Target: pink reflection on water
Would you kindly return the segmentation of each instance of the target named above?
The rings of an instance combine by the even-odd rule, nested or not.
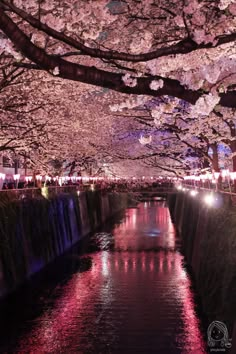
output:
[[[149,210],[149,205],[142,204],[139,209],[128,209],[126,218],[123,223],[114,229],[115,248],[123,252],[115,252],[103,251],[90,255],[92,259],[92,268],[85,272],[76,274],[63,285],[59,286],[52,295],[56,298],[52,305],[50,297],[45,300],[45,311],[32,326],[32,331],[19,341],[19,353],[95,353],[104,351],[95,349],[98,344],[108,344],[111,349],[115,339],[128,345],[132,336],[142,344],[148,345],[145,338],[149,336],[156,345],[169,333],[167,329],[171,330],[172,336],[167,342],[167,346],[170,341],[185,354],[196,353],[205,353],[203,340],[199,327],[199,322],[194,310],[194,301],[190,286],[190,281],[182,265],[183,257],[176,251],[171,251],[167,249],[155,251],[145,251],[146,247],[164,247],[175,244],[175,234],[167,208],[157,203],[156,208]],[[156,228],[161,232],[155,237],[148,237],[149,227],[152,231]],[[144,342],[139,338],[144,335]]]
[[[154,270],[154,260],[152,259],[151,258],[149,268],[151,272]]]
[[[115,249],[122,250],[138,250],[153,249],[163,247],[167,247],[174,250],[176,240],[174,227],[171,221],[168,208],[163,204],[157,202],[152,204],[149,201],[144,203],[140,204],[139,208],[133,208],[127,209],[125,221],[122,224],[115,228],[114,232],[115,238]],[[150,241],[146,239],[150,237]],[[152,208],[154,204],[155,209]]]
[[[132,254],[132,266],[134,272],[136,268],[136,260],[134,256]]]
[[[160,253],[159,257],[160,255],[159,260],[159,270],[161,274],[163,270],[164,255],[163,252],[160,252]]]
[[[30,333],[19,342],[19,353],[57,353],[66,348],[73,348],[73,341],[71,344],[71,333],[67,329],[73,330],[76,328],[78,335],[78,340],[77,345],[80,345],[80,338],[83,339],[81,335],[84,331],[82,318],[85,312],[96,318],[93,305],[96,297],[97,288],[93,286],[102,280],[101,274],[103,273],[103,267],[101,255],[97,254],[94,256],[92,268],[90,272],[81,273],[75,274],[58,298],[51,309],[50,306],[41,317],[37,319],[37,322]]]
[[[182,257],[175,257],[175,284],[178,283],[178,285],[176,288],[176,294],[177,298],[181,303],[182,312],[181,317],[183,321],[184,327],[184,332],[177,336],[177,341],[182,349],[184,354],[194,353],[198,354],[202,354],[207,353],[200,329],[200,322],[196,315],[194,307],[194,299],[193,294],[190,288],[191,284],[190,279],[186,271],[183,267],[182,262]]]

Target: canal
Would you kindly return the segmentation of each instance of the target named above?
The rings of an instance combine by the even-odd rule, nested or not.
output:
[[[163,201],[147,201],[139,204],[137,208],[128,208],[122,217],[117,218],[112,227],[108,225],[85,241],[79,247],[63,257],[40,274],[1,304],[1,339],[0,352],[7,353],[129,353],[170,353],[198,354],[206,352],[200,321],[195,311],[196,306],[190,279],[184,266],[183,257],[180,251],[180,241],[176,233],[167,207]]]

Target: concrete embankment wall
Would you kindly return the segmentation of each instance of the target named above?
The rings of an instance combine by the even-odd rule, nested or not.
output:
[[[100,191],[88,192],[81,192],[79,196],[76,193],[72,194],[61,194],[50,199],[46,199],[40,196],[38,198],[18,200],[0,200],[0,299],[8,293],[14,290],[29,277],[43,268],[57,257],[67,251],[83,237],[94,230],[117,212],[123,210],[127,205],[127,195],[123,193],[105,193]]]
[[[181,237],[183,250],[187,263],[191,267],[196,284],[197,291],[200,296],[203,311],[206,316],[209,323],[216,320],[224,322],[233,336],[233,326],[236,330],[235,322],[236,316],[236,208],[229,205],[230,204],[219,195],[213,206],[207,206],[203,200],[204,193],[193,197],[187,192],[180,192],[175,193],[169,197],[169,208],[177,229]],[[234,347],[234,353],[236,353],[236,348]]]

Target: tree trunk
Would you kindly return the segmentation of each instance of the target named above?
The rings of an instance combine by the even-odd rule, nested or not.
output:
[[[232,140],[234,141],[231,141],[230,146],[231,150],[233,154],[236,153],[236,140]],[[231,135],[234,139],[236,136],[236,132],[234,123],[233,122],[230,129],[231,131]],[[232,158],[232,162],[233,172],[236,172],[236,156],[233,156]],[[234,180],[233,191],[235,194],[236,192],[236,180]]]
[[[19,162],[20,161],[16,160],[14,162],[14,173],[17,174],[18,174]]]
[[[71,164],[69,172],[69,174],[67,175],[72,176],[75,170],[76,164],[74,160]]]
[[[215,144],[211,144],[211,146],[210,146],[212,150],[213,154],[212,155],[212,168],[214,172],[220,172],[219,164],[218,147],[216,143]]]
[[[212,150],[212,167],[213,173],[216,172],[220,172],[219,162],[218,147],[217,143],[213,143],[215,144],[211,144],[210,146]],[[219,190],[217,189],[221,190],[222,184],[222,178],[220,175],[218,179],[216,182],[217,184],[216,189]]]

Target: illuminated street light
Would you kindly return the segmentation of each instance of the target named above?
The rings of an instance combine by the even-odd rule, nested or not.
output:
[[[214,198],[212,194],[207,194],[209,195],[205,195],[204,200],[206,204],[210,206],[213,205],[215,199]]]

